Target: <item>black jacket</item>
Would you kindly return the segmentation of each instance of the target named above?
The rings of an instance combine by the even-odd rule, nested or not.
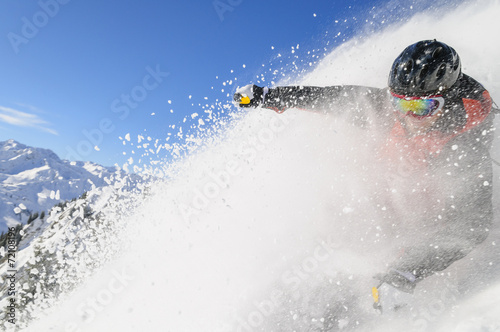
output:
[[[425,228],[426,238],[407,246],[401,256],[394,259],[391,267],[400,271],[411,272],[419,280],[435,272],[443,270],[455,261],[464,257],[475,247],[486,239],[493,218],[492,197],[492,165],[489,153],[493,138],[493,123],[492,102],[489,94],[482,85],[467,75],[462,75],[455,85],[444,94],[445,101],[444,112],[428,134],[414,137],[407,134],[402,123],[390,103],[388,90],[384,89],[356,86],[338,86],[322,87],[300,86],[280,87],[268,89],[261,106],[280,112],[293,108],[329,113],[335,110],[347,110],[348,116],[352,122],[363,127],[377,126],[387,136],[380,156],[389,158],[393,152],[410,160],[410,164],[425,164],[423,170],[412,175],[403,180],[408,181],[415,180],[415,174],[418,182],[427,177],[427,183],[439,183],[437,190],[440,196],[434,199],[437,212],[425,216],[421,226]]]

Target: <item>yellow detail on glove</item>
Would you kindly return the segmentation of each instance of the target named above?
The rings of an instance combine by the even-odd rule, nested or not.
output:
[[[251,101],[249,97],[247,96],[242,96],[240,102],[240,104],[250,104]]]

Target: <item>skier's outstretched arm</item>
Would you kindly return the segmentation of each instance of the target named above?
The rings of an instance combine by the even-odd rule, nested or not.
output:
[[[261,107],[271,109],[281,113],[288,109],[295,108],[321,112],[328,112],[339,105],[349,109],[359,110],[367,104],[373,106],[378,103],[383,103],[384,89],[366,87],[362,86],[344,85],[324,87],[308,86],[287,86],[271,88],[261,87],[251,84],[239,89],[234,94],[234,104],[241,107]]]

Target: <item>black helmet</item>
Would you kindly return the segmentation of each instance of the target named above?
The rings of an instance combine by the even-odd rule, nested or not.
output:
[[[441,42],[434,40],[421,41],[409,46],[397,57],[392,66],[388,82],[389,87],[391,91],[397,94],[411,96],[421,96],[439,93],[444,90],[451,87],[461,75],[461,65],[459,56],[453,48]]]

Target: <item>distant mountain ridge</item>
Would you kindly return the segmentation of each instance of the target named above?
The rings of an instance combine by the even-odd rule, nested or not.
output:
[[[101,187],[112,183],[114,179],[122,177],[125,173],[118,168],[106,167],[90,162],[74,162],[60,159],[52,150],[30,147],[11,139],[0,143],[0,232],[4,231],[9,227],[22,223],[26,223],[32,214],[46,212],[55,205],[61,202],[79,197],[85,192],[97,187]]]

